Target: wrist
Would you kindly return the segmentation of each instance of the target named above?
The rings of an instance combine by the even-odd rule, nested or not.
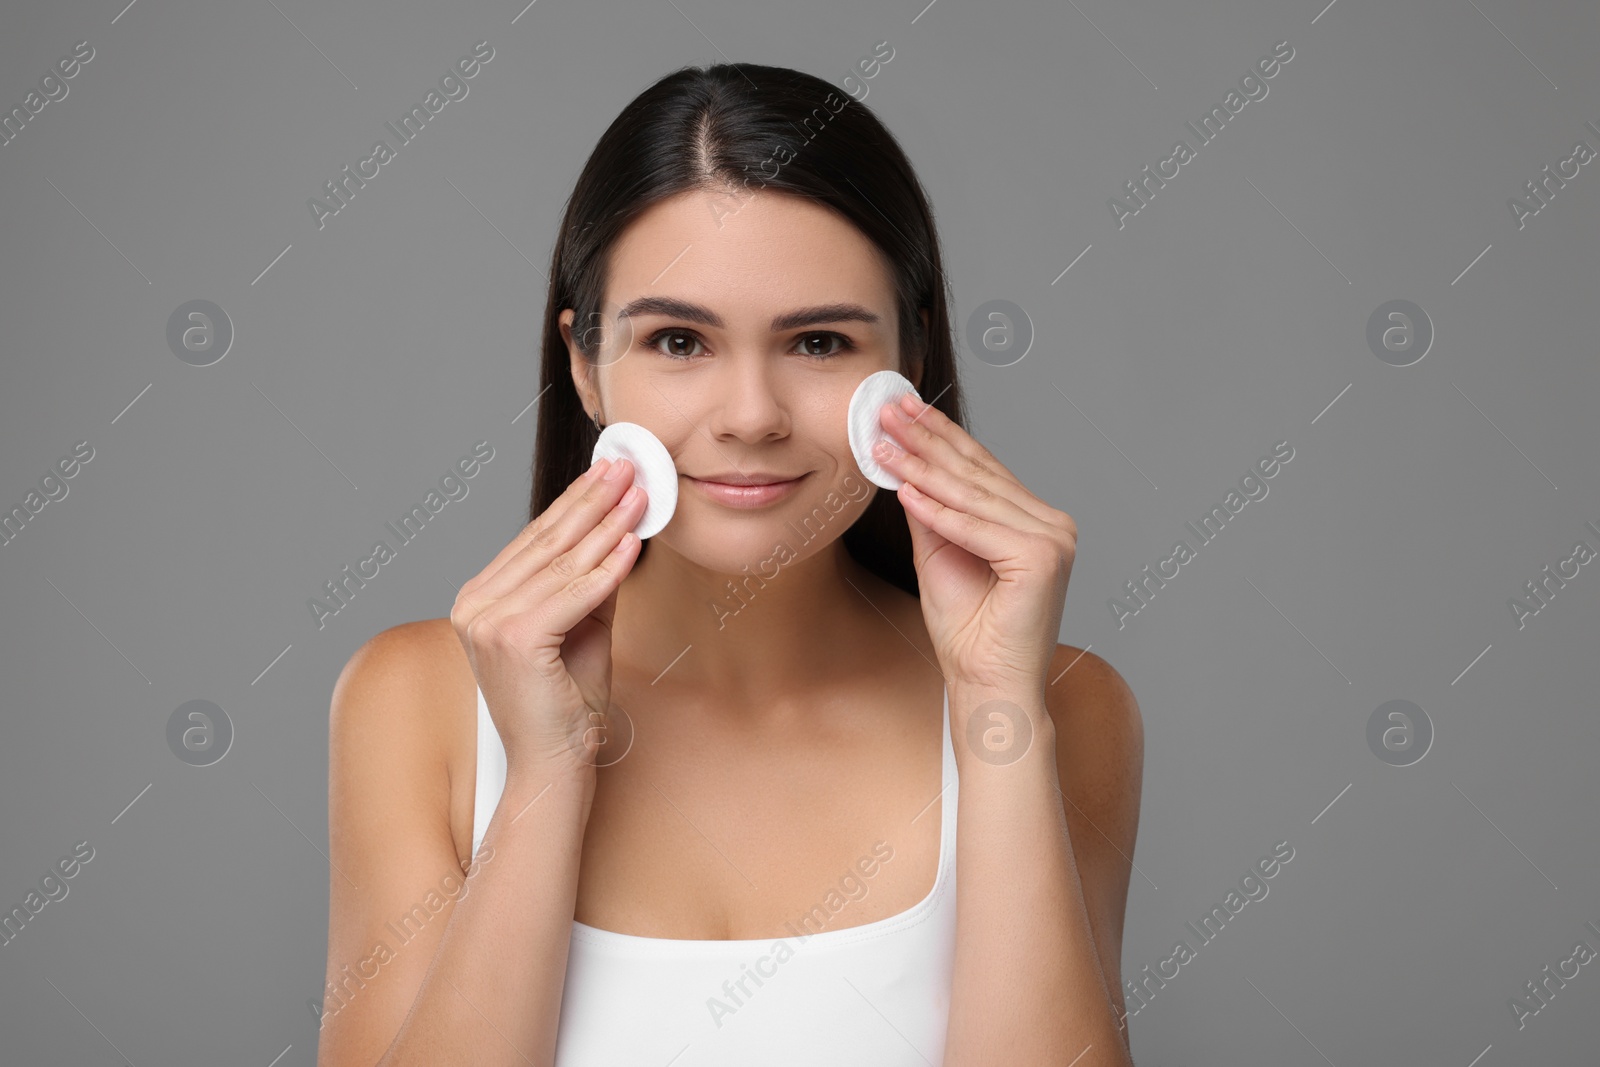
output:
[[[1042,685],[1033,686],[955,681],[949,687],[952,743],[965,786],[969,777],[1014,779],[1037,772],[1050,776],[1056,774],[1056,728],[1046,703]]]
[[[597,773],[595,765],[575,758],[550,757],[508,760],[502,804],[520,812],[536,807],[545,809],[574,804],[587,808],[593,799]]]
[[[1027,709],[1045,710],[1045,686],[1042,672],[1039,676],[1024,679],[1000,678],[977,679],[960,677],[949,678],[947,685],[953,706],[958,699],[964,699],[971,707],[992,700],[1005,700]]]

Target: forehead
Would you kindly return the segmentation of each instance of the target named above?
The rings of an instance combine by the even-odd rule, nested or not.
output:
[[[861,303],[878,310],[892,330],[893,284],[881,251],[848,221],[828,208],[794,195],[750,189],[739,193],[687,191],[652,205],[629,225],[612,249],[606,302],[616,306],[642,295],[668,295],[710,307],[731,323],[742,318],[770,318],[773,312],[797,306],[837,302]]]

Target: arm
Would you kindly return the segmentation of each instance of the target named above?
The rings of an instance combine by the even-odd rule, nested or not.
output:
[[[546,1067],[553,1059],[583,836],[592,800],[594,769],[544,774],[534,768],[510,780],[478,853],[464,876],[449,827],[449,782],[440,709],[449,706],[451,690],[430,665],[461,652],[450,630],[413,623],[378,634],[351,658],[334,688],[330,728],[330,905],[328,965],[318,1063],[321,1067],[394,1067],[401,1064],[497,1064]]]
[[[951,691],[953,722],[992,698],[1010,700],[1028,716],[1034,734],[1027,752],[1013,762],[997,765],[975,757],[964,741],[956,745],[961,786],[958,819],[958,937],[944,1067],[1006,1062],[1082,1067],[1132,1067],[1120,982],[1121,929],[1142,776],[1142,726],[1136,702],[1116,671],[1098,657],[1087,653],[1056,686],[1042,680],[1036,693]],[[1079,652],[1059,645],[1049,675],[1056,678]]]
[[[1143,724],[1139,706],[1122,676],[1101,657],[1061,644],[1051,668],[1051,679],[1070,669],[1049,691],[1051,715],[1058,728],[1057,762],[1069,835],[1104,977],[1115,1008],[1125,1046],[1132,1049],[1120,969],[1124,917],[1139,819],[1143,764]]]

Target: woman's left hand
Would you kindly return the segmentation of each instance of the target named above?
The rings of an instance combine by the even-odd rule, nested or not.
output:
[[[1077,527],[1070,515],[1041,501],[986,449],[945,414],[909,393],[880,410],[880,424],[905,450],[877,461],[907,482],[898,491],[910,528],[924,617],[948,685],[959,684],[1021,694],[1044,694],[1046,673],[1057,646],[1065,595],[1075,554]]]

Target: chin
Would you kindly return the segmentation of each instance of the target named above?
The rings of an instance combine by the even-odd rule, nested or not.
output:
[[[751,511],[725,509],[711,503],[680,507],[669,526],[651,540],[662,540],[671,551],[695,565],[715,573],[773,580],[781,571],[822,551],[857,519],[864,506],[847,501],[850,506],[833,512],[819,503],[799,501],[791,505]]]

